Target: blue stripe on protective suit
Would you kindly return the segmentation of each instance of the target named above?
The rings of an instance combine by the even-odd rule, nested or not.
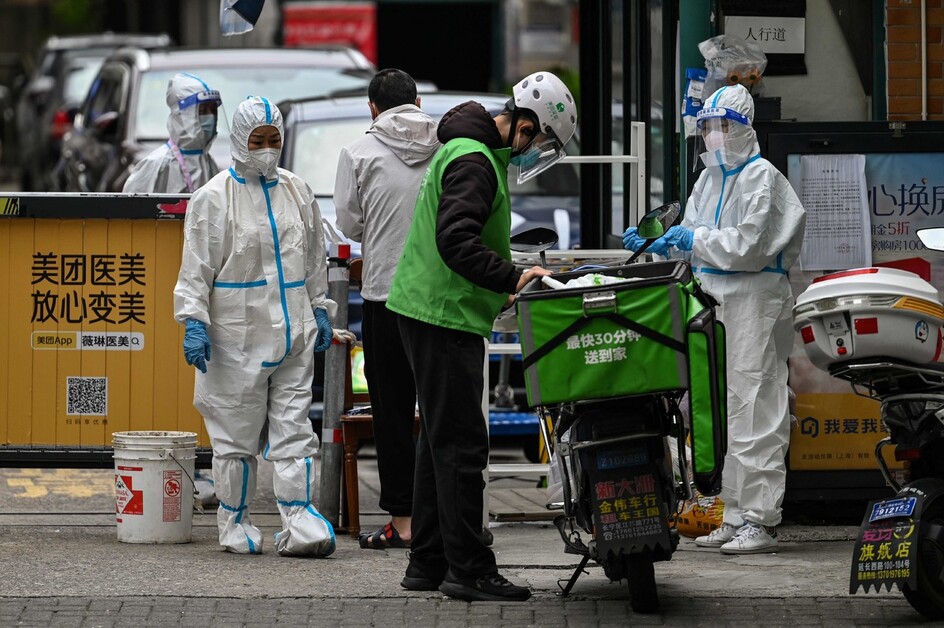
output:
[[[270,182],[266,181],[265,177],[260,176],[260,182],[265,198],[270,226],[274,243],[275,260],[279,281],[280,298],[285,322],[286,348],[282,358],[275,362],[262,362],[262,367],[275,367],[282,363],[291,350],[291,323],[285,294],[286,286],[277,226],[272,208],[271,199],[269,192],[269,188],[277,185],[278,181]],[[267,100],[263,99],[266,104],[267,121],[271,115]]]

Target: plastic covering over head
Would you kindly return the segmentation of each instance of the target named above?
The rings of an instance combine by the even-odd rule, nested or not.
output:
[[[197,76],[185,73],[177,73],[168,81],[166,101],[170,111],[166,124],[169,136],[167,142],[147,155],[134,166],[121,190],[126,193],[173,193],[192,192],[206,183],[220,170],[209,153],[209,148],[217,133],[217,111],[221,104],[220,95]]]
[[[257,128],[264,126],[273,126],[278,129],[280,136],[284,137],[284,129],[282,116],[277,106],[266,98],[254,96],[241,102],[234,113],[231,132],[231,153],[234,163],[234,168],[239,175],[244,176],[248,174],[254,175],[263,174],[268,180],[276,175],[278,159],[274,163],[264,168],[259,167],[252,158],[248,145],[250,134]]]
[[[696,116],[697,125],[700,132],[696,141],[696,152],[706,166],[730,169],[741,165],[753,155],[759,152],[755,131],[752,126],[754,111],[753,99],[746,88],[739,84],[720,88],[705,100],[704,106]]]
[[[519,168],[518,182],[521,183],[539,174],[565,157],[564,147],[574,134],[577,123],[577,112],[574,99],[566,85],[555,75],[549,72],[543,71],[529,75],[513,87],[513,100],[515,108],[527,110],[536,116],[541,133],[526,147],[513,147],[512,163]]]
[[[212,134],[207,134],[201,122],[200,103],[210,103],[216,116],[216,110],[222,102],[218,91],[212,89],[201,79],[188,73],[177,73],[169,80],[166,98],[170,113],[167,122],[167,129],[170,137],[181,150],[206,149],[216,136],[214,123]]]

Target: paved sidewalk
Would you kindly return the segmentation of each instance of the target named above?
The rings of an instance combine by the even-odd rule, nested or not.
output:
[[[251,599],[164,597],[106,598],[56,598],[40,599],[0,598],[0,626],[52,626],[261,626],[411,626],[437,628],[516,626],[565,627],[672,626],[705,627],[734,626],[901,626],[922,624],[902,599],[863,604],[860,600],[824,598],[772,598],[745,600],[741,598],[669,598],[663,604],[662,612],[652,615],[634,615],[625,601],[544,600],[539,603],[468,603],[451,600],[399,598],[326,599]]]
[[[530,585],[535,595],[526,603],[467,603],[443,598],[439,593],[408,593],[398,586],[407,562],[406,550],[361,550],[355,540],[340,535],[336,553],[327,559],[284,559],[273,552],[271,539],[279,524],[265,470],[260,476],[253,520],[263,531],[266,554],[244,557],[222,552],[217,544],[215,514],[194,515],[193,543],[172,545],[118,543],[114,518],[113,472],[109,470],[0,470],[0,627],[13,626],[430,626],[625,626],[629,625],[706,626],[874,626],[927,625],[897,591],[848,595],[848,578],[855,526],[780,526],[780,551],[771,555],[724,556],[684,538],[672,560],[655,565],[661,610],[653,615],[635,615],[629,607],[626,583],[610,583],[599,567],[590,564],[567,599],[559,598],[559,581],[568,579],[579,561],[564,552],[557,530],[547,523],[491,524],[500,571],[515,583]],[[376,509],[376,471],[367,449],[360,470],[364,529],[382,524],[386,517]],[[528,485],[530,481],[509,479],[503,485]]]

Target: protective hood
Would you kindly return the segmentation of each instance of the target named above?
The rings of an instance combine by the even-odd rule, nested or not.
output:
[[[504,143],[493,117],[481,104],[474,101],[468,101],[455,107],[445,114],[438,125],[437,134],[440,143],[445,144],[454,138],[468,138],[481,142],[491,149],[499,149],[503,147]]]
[[[278,108],[266,98],[253,96],[241,102],[236,109],[233,117],[231,133],[231,153],[233,160],[233,167],[239,176],[244,177],[248,174],[258,176],[260,170],[252,162],[248,145],[249,135],[258,127],[271,125],[277,128],[284,140],[284,129],[282,116]],[[260,172],[269,180],[276,175],[278,159],[276,163],[267,168],[266,172]]]
[[[436,131],[437,123],[415,105],[405,104],[385,110],[374,120],[368,132],[385,145],[405,164],[409,166],[426,161],[436,152],[440,145]]]
[[[717,142],[709,142],[708,147],[702,146],[701,158],[707,167],[721,167],[728,169],[740,166],[752,156],[759,153],[756,134],[752,126],[754,111],[753,98],[744,86],[738,84],[720,88],[705,100],[704,108],[697,113],[697,124],[703,135],[710,134],[709,127],[720,129],[722,125],[716,123],[723,122],[723,142],[719,134]]]
[[[186,73],[177,73],[169,80],[166,96],[166,101],[170,111],[167,123],[167,129],[171,140],[182,150],[206,150],[212,142],[213,137],[208,137],[201,126],[198,103],[210,101],[219,105],[221,101],[218,92],[212,89],[203,81],[197,77]]]

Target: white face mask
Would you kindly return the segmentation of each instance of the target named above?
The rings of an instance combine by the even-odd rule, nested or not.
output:
[[[280,153],[280,149],[268,148],[249,151],[249,165],[259,171],[261,174],[266,175],[275,169],[278,163]]]
[[[713,130],[706,133],[704,139],[706,148],[710,151],[718,150],[724,147],[725,139],[725,132],[720,130]]]

